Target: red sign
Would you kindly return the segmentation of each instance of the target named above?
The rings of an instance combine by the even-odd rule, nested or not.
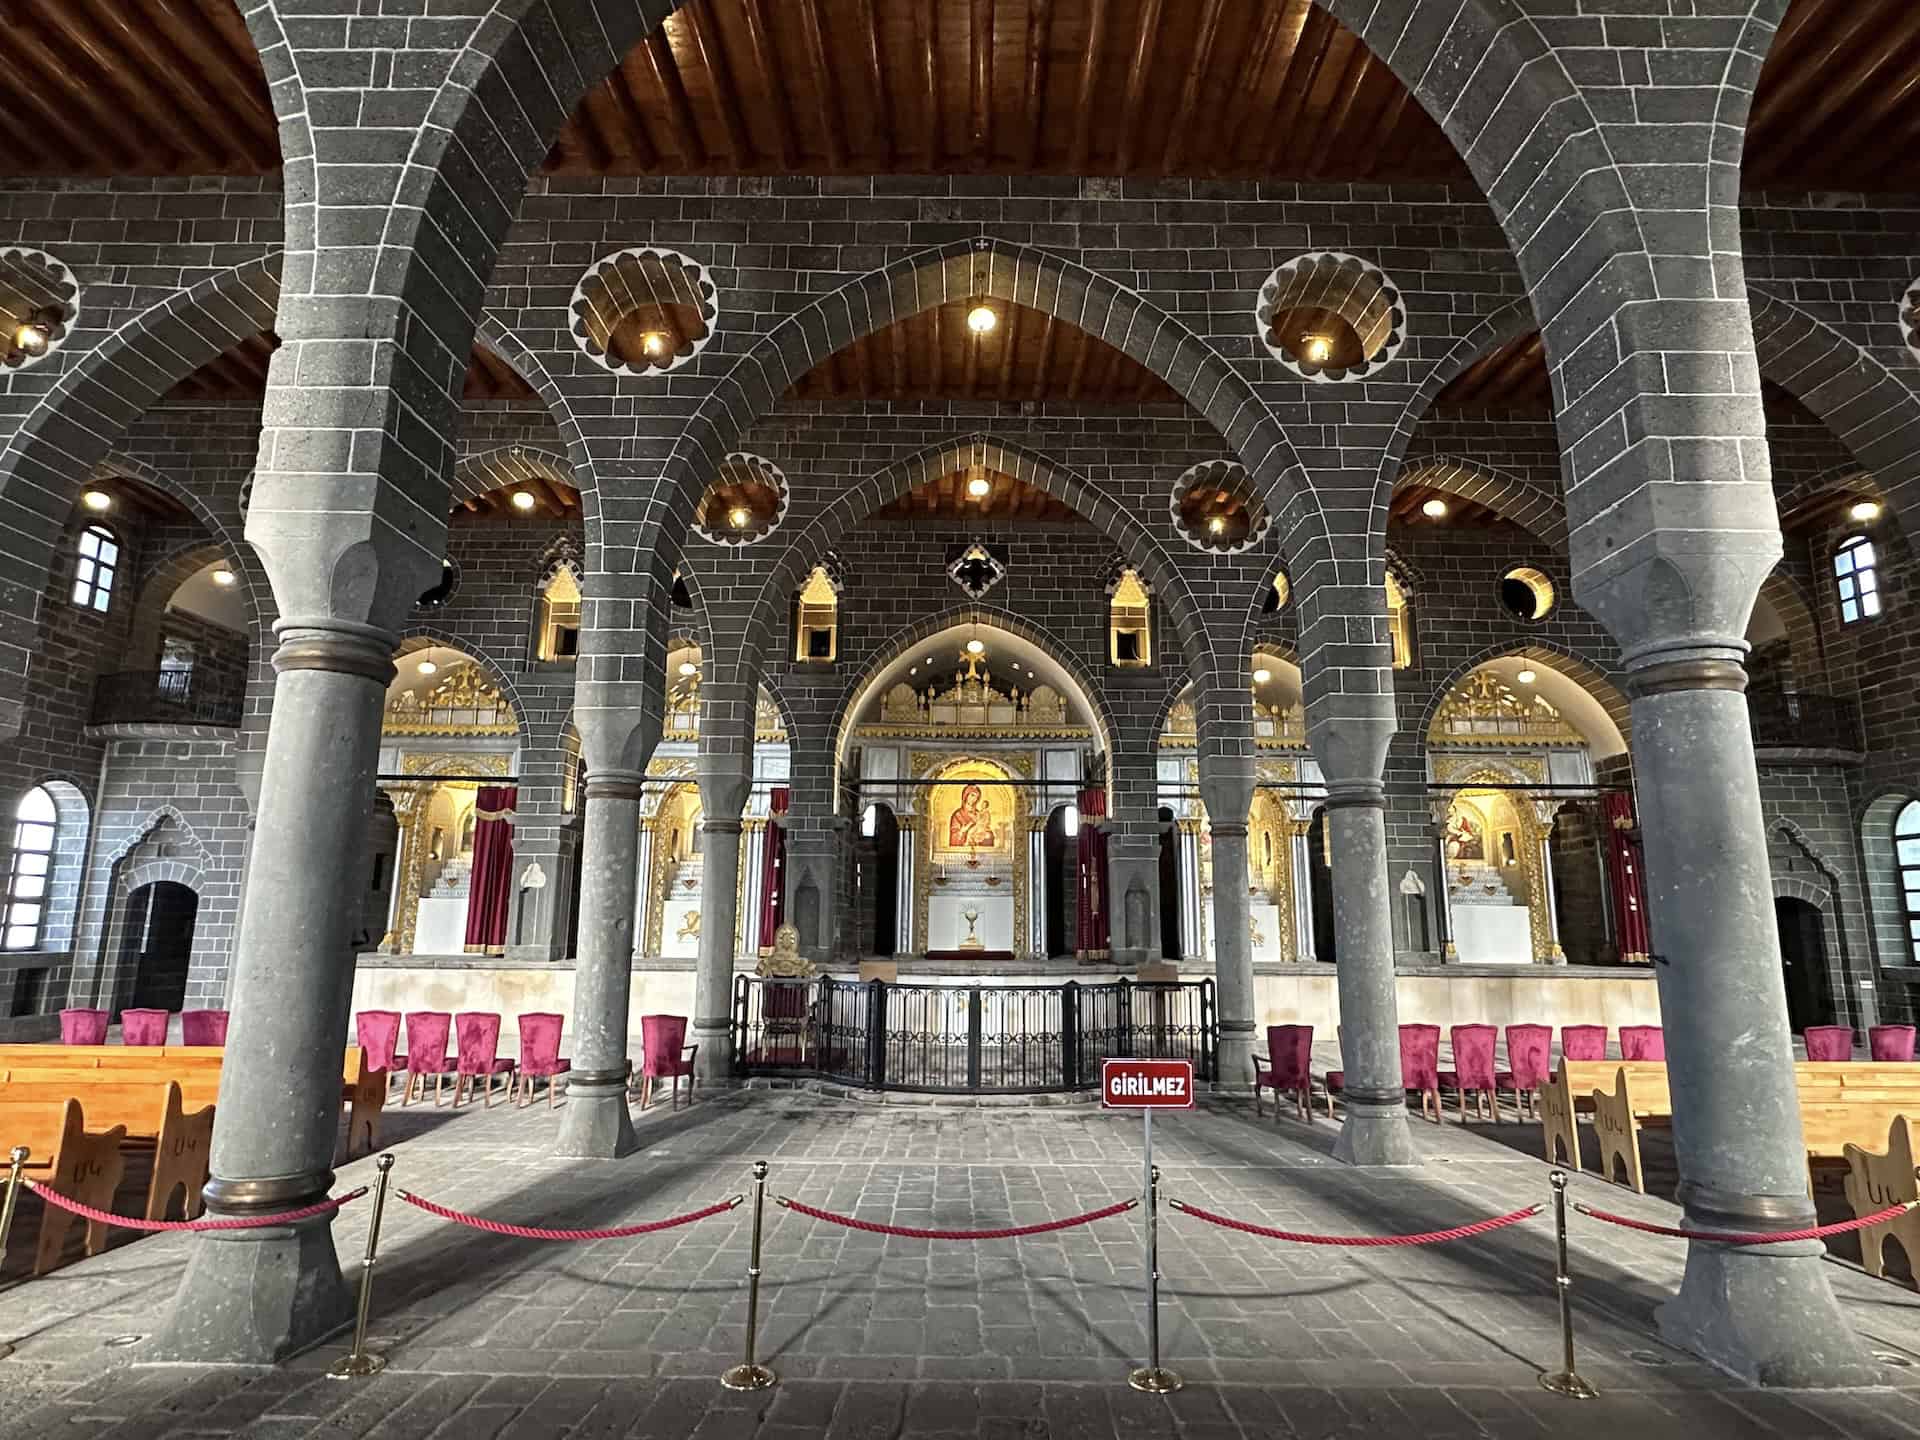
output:
[[[1194,1104],[1193,1062],[1185,1060],[1108,1059],[1103,1062],[1102,1095],[1104,1108],[1192,1108]]]

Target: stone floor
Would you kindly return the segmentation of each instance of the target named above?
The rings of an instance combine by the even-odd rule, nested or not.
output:
[[[1574,1219],[1580,1368],[1603,1394],[1584,1406],[1541,1391],[1535,1376],[1558,1361],[1548,1220],[1431,1249],[1337,1250],[1280,1245],[1168,1215],[1162,1221],[1163,1350],[1187,1389],[1166,1399],[1133,1393],[1124,1378],[1145,1350],[1138,1215],[1031,1239],[969,1244],[882,1239],[769,1207],[761,1355],[782,1377],[771,1392],[736,1395],[715,1382],[742,1349],[749,1208],[653,1237],[579,1245],[544,1245],[471,1232],[398,1203],[389,1208],[371,1337],[391,1367],[376,1379],[338,1382],[321,1373],[345,1348],[334,1344],[274,1371],[141,1365],[141,1346],[165,1307],[189,1238],[147,1239],[0,1293],[0,1335],[19,1347],[0,1367],[0,1436],[133,1437],[650,1437],[1067,1439],[1071,1437],[1506,1436],[1920,1436],[1920,1296],[1834,1260],[1829,1275],[1869,1344],[1896,1359],[1888,1390],[1799,1396],[1747,1391],[1659,1342],[1651,1311],[1678,1278],[1682,1246]],[[604,1226],[676,1214],[746,1188],[752,1159],[772,1163],[771,1189],[838,1211],[915,1226],[982,1227],[1075,1215],[1138,1191],[1141,1122],[1091,1108],[842,1103],[799,1092],[748,1091],[639,1117],[642,1151],[623,1162],[557,1164],[545,1154],[559,1116],[536,1108],[388,1111],[395,1183],[441,1203],[503,1219],[557,1226]],[[1334,1126],[1255,1118],[1245,1105],[1220,1103],[1155,1127],[1165,1192],[1217,1211],[1291,1229],[1375,1233],[1447,1226],[1548,1198],[1533,1128],[1414,1125],[1427,1166],[1417,1173],[1359,1174],[1329,1160]],[[1584,1178],[1574,1190],[1620,1211],[1671,1220],[1674,1208]],[[336,1228],[342,1254],[358,1257],[370,1207],[350,1207]],[[342,1190],[371,1180],[370,1160],[342,1169]]]

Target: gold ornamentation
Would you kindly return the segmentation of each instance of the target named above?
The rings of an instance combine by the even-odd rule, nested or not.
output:
[[[944,791],[961,789],[966,779],[1008,779],[1013,772],[1030,779],[1034,770],[1034,755],[1018,753],[967,756],[914,752],[909,755],[910,772],[916,777],[960,782],[930,787],[915,822],[918,827],[918,854],[925,859],[915,867],[915,935],[929,936],[930,900],[933,889],[946,883],[936,851],[936,840],[948,840],[953,806],[939,806],[934,799]],[[1014,909],[1013,948],[1017,956],[1026,953],[1028,940],[1029,882],[1029,846],[1013,827],[1016,817],[1000,818],[1004,812],[995,811],[996,837],[1010,853]],[[965,863],[966,857],[978,862],[980,852],[938,847],[951,863]]]
[[[487,682],[479,666],[465,663],[425,691],[402,691],[387,703],[383,719],[384,735],[519,734],[519,723],[514,711],[498,690]]]
[[[756,706],[755,739],[761,742],[782,742],[788,739],[783,717],[778,707],[763,690],[757,697]]]
[[[1429,744],[1485,746],[1521,743],[1584,746],[1586,741],[1543,696],[1522,696],[1502,682],[1492,671],[1483,669],[1472,674],[1442,702],[1428,730]]]
[[[691,909],[683,913],[679,928],[674,937],[676,941],[685,940],[699,940],[701,932],[701,911]]]
[[[1259,926],[1258,916],[1249,915],[1249,934],[1251,947],[1256,953],[1265,945],[1265,937]]]
[[[1434,781],[1443,785],[1475,783],[1475,777],[1484,777],[1489,771],[1489,758],[1476,756],[1438,756],[1433,759]],[[1513,773],[1496,776],[1496,783],[1546,783],[1546,760],[1537,756],[1503,755],[1498,758],[1498,765]],[[1487,783],[1483,778],[1477,783]]]
[[[1531,795],[1510,789],[1473,791],[1472,785],[1511,786],[1517,777],[1512,773],[1526,757],[1502,757],[1497,767],[1486,762],[1455,762],[1452,778],[1464,786],[1455,795],[1448,811],[1463,800],[1505,801],[1514,816],[1513,830],[1518,839],[1513,867],[1519,868],[1527,886],[1526,907],[1529,913],[1530,946],[1536,962],[1551,962],[1557,947],[1547,891],[1544,856],[1545,830],[1537,819]],[[1487,842],[1485,862],[1500,868],[1500,853]],[[1482,840],[1493,832],[1493,827],[1482,825]],[[1543,775],[1545,762],[1534,761]]]
[[[397,846],[396,881],[399,891],[393,912],[395,924],[380,946],[386,953],[411,954],[415,941],[422,880],[430,838],[424,816],[432,793],[442,787],[460,790],[479,790],[477,781],[435,780],[434,776],[480,774],[507,778],[513,757],[504,753],[460,753],[445,754],[425,753],[402,754],[401,772],[419,779],[388,783],[381,788],[393,799],[400,830]]]
[[[663,730],[663,738],[681,739],[698,736],[702,711],[700,675],[679,678],[669,687]]]
[[[1052,731],[1066,727],[1083,734],[1086,727],[1069,725],[1066,701],[1052,686],[1040,685],[1023,697],[1016,690],[1003,693],[994,687],[990,679],[975,673],[956,673],[954,684],[943,691],[932,686],[923,694],[904,681],[890,688],[882,698],[881,725],[909,731],[961,732],[970,733],[991,730],[1020,734],[1037,729]],[[969,659],[969,672],[977,670],[977,660]],[[871,727],[862,727],[862,733],[870,733]]]
[[[814,964],[799,954],[797,928],[790,923],[783,923],[776,931],[772,952],[758,961],[755,974],[769,978],[811,979],[816,977],[818,972]]]

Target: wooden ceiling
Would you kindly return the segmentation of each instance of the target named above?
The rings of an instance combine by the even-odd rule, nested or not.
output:
[[[174,385],[158,403],[170,405],[226,405],[259,403],[267,389],[269,360],[280,341],[270,331],[245,339]],[[534,398],[533,388],[499,356],[477,344],[471,355],[462,395],[468,401],[522,400]]]
[[[1542,336],[1536,331],[1516,338],[1494,349],[1466,368],[1435,397],[1431,408],[1437,416],[1516,416],[1552,418],[1553,410],[1551,385]]]
[[[1393,493],[1388,523],[1454,527],[1484,527],[1504,523],[1498,512],[1490,507],[1422,484],[1412,483],[1397,486]],[[1447,506],[1447,513],[1439,518],[1426,515],[1423,508],[1429,501],[1438,499]]]
[[[674,15],[585,98],[549,155],[547,170],[564,174],[742,174],[995,173],[1357,180],[1466,180],[1466,171],[1444,135],[1385,67],[1310,0],[697,0]],[[278,168],[278,139],[263,71],[235,0],[0,0],[0,63],[14,79],[0,113],[0,148],[8,174],[267,174]],[[1794,0],[1760,77],[1746,152],[1748,185],[1920,191],[1920,8],[1910,0]]]
[[[455,523],[500,524],[531,522],[569,521],[581,517],[581,498],[578,489],[567,483],[537,475],[530,475],[523,479],[480,495],[460,499],[450,514]],[[533,504],[523,509],[514,503],[514,496],[523,493],[532,497]]]
[[[820,363],[790,388],[788,397],[804,401],[929,400],[1063,401],[1090,406],[1185,403],[1165,382],[1130,357],[1072,325],[1023,306],[995,302],[998,322],[990,333],[978,337],[968,327],[969,302],[952,302],[918,313],[861,339]]]
[[[975,471],[964,469],[954,471],[894,499],[874,513],[873,520],[915,522],[944,519],[968,523],[1050,522],[1063,523],[1080,520],[1078,514],[1061,500],[1021,480],[990,468],[979,471],[992,485],[991,493],[983,499],[973,499],[966,488]]]
[[[113,475],[89,484],[85,489],[102,491],[112,497],[113,503],[105,512],[95,512],[83,507],[81,513],[89,517],[110,521],[116,517],[130,515],[146,523],[169,524],[197,524],[194,514],[186,505],[165,492],[129,476]]]

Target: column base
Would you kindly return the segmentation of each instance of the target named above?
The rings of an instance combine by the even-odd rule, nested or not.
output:
[[[1791,1389],[1837,1389],[1883,1385],[1888,1382],[1832,1295],[1824,1270],[1823,1247],[1818,1241],[1779,1247],[1731,1249],[1692,1241],[1682,1284],[1676,1297],[1658,1309],[1659,1332],[1667,1340],[1752,1385]]]
[[[341,1273],[331,1231],[332,1217],[318,1217],[283,1228],[203,1233],[197,1237],[176,1295],[144,1360],[221,1364],[269,1364],[282,1361],[347,1328],[353,1321],[355,1301]]]
[[[696,1018],[692,1026],[692,1038],[699,1048],[695,1060],[695,1077],[702,1088],[720,1089],[730,1087],[734,1081],[732,1069],[732,1025],[727,1020],[701,1020]]]
[[[1212,1089],[1218,1094],[1243,1096],[1252,1094],[1253,1059],[1255,1042],[1253,1026],[1235,1027],[1223,1022],[1219,1028],[1217,1056],[1217,1075]]]
[[[1359,1102],[1349,1099],[1346,1103],[1345,1119],[1333,1153],[1337,1161],[1358,1167],[1414,1167],[1420,1164],[1413,1146],[1404,1102],[1381,1104]]]
[[[611,1084],[584,1083],[570,1078],[559,1133],[552,1153],[561,1158],[618,1159],[634,1152],[639,1147],[628,1106],[627,1091],[624,1079]]]

